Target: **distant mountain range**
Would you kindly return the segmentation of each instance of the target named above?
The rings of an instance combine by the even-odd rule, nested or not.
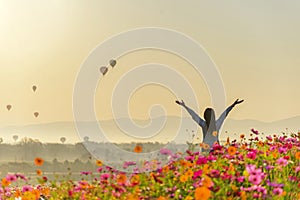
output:
[[[25,137],[36,139],[42,142],[53,143],[60,143],[60,137],[66,137],[66,143],[74,143],[82,141],[85,136],[89,141],[105,142],[107,137],[110,142],[118,143],[135,141],[142,142],[169,142],[184,143],[187,141],[191,141],[193,134],[195,139],[201,141],[202,135],[202,131],[190,117],[185,118],[175,117],[167,117],[165,125],[162,126],[163,117],[152,119],[153,126],[149,126],[144,128],[141,128],[151,122],[148,120],[137,120],[133,121],[139,126],[132,126],[130,120],[126,119],[118,119],[117,122],[123,126],[123,128],[119,128],[114,120],[99,121],[99,123],[102,128],[104,137],[98,135],[99,130],[95,128],[95,123],[91,122],[79,122],[80,134],[78,133],[74,122],[56,122],[44,124],[37,124],[22,126],[6,126],[0,127],[0,136],[5,143],[14,143],[13,136],[16,135],[18,136],[16,143]],[[220,140],[224,140],[229,136],[231,139],[238,138],[241,133],[245,134],[247,137],[250,133],[252,128],[257,129],[260,133],[264,133],[264,135],[277,134],[284,132],[288,133],[300,131],[300,116],[272,122],[264,122],[253,120],[242,120],[226,119],[223,125],[220,136]],[[126,129],[127,133],[120,131]],[[147,136],[152,136],[152,138],[147,138]],[[143,139],[133,139],[138,137]]]

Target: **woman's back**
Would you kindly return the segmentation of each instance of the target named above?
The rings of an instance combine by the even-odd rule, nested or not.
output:
[[[225,110],[218,119],[217,121],[215,118],[215,113],[213,109],[211,108],[207,108],[204,113],[204,120],[196,114],[193,110],[186,106],[184,102],[180,101],[182,102],[176,101],[176,103],[184,107],[189,113],[192,117],[194,121],[195,121],[201,126],[203,135],[203,143],[207,145],[211,148],[215,142],[219,143],[219,131],[226,117],[233,107],[238,104],[243,102],[243,100],[238,101],[240,100],[237,99],[234,103]]]

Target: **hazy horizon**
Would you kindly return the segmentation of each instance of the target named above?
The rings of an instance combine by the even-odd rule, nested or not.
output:
[[[152,133],[157,133],[156,136],[149,139],[139,139],[134,136],[140,133],[128,126],[129,134],[134,135],[132,137],[128,137],[122,128],[118,128],[116,121],[120,122],[125,120],[125,124],[128,123],[126,119],[110,120],[105,120],[98,123],[101,127],[101,129],[112,143],[122,143],[122,141],[135,142],[145,142],[166,141],[170,142],[189,141],[193,140],[191,137],[193,133],[199,142],[202,140],[202,132],[200,127],[189,117],[181,118],[176,116],[167,118],[166,124],[163,127],[163,129],[157,132],[157,125],[152,125],[142,132],[141,136],[148,135]],[[95,131],[91,128],[90,128],[93,122],[79,122],[79,126],[85,126],[84,133],[79,135],[76,129],[76,124],[71,121],[67,122],[56,122],[41,124],[33,124],[17,126],[0,126],[0,135],[5,143],[15,143],[13,139],[14,134],[18,136],[17,142],[26,137],[39,140],[44,143],[60,143],[60,137],[66,137],[66,143],[76,143],[84,140],[83,137],[88,136],[93,141],[102,142],[106,139],[98,136],[99,132]],[[259,135],[263,137],[267,135],[280,134],[285,131],[287,134],[300,132],[299,122],[300,120],[300,116],[299,116],[293,118],[285,119],[274,122],[262,122],[255,120],[242,120],[226,119],[220,134],[220,140],[224,140],[229,136],[232,141],[234,138],[238,139],[241,134],[250,135],[252,127],[265,135]],[[137,120],[134,122],[143,127],[149,124],[150,120]],[[153,120],[161,121],[158,117]]]
[[[117,119],[112,118],[100,119],[96,121],[112,121],[117,120],[128,119],[134,121],[138,121],[147,122],[152,120],[154,119],[167,117],[165,118],[182,118],[189,119],[193,122],[195,121],[189,116],[188,115],[183,117],[179,116],[171,115],[167,116],[157,116],[153,118],[144,119],[134,118],[128,118],[124,117],[116,118]],[[273,123],[275,122],[287,120],[300,117],[300,115],[294,115],[296,116],[292,116],[285,118],[279,119],[272,121],[266,121],[255,119],[249,118],[241,119],[229,117],[226,118],[225,122],[226,124],[226,120],[243,121],[256,121],[264,123]],[[77,122],[73,119],[71,120],[67,121],[59,121],[41,122],[34,122],[26,124],[9,124],[7,125],[3,124],[1,125],[0,123],[0,127],[15,126],[22,126],[48,124],[57,123],[70,122],[74,123]],[[83,122],[92,122],[90,121],[80,121]],[[199,117],[204,117],[202,116],[201,116]]]

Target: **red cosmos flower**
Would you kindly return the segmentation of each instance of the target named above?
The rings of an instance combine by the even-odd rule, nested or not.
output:
[[[258,130],[256,130],[252,128],[251,130],[253,134],[254,133],[256,135],[260,134],[259,133]]]
[[[161,184],[163,183],[153,172],[152,174],[153,179],[154,177],[155,182],[157,182]]]

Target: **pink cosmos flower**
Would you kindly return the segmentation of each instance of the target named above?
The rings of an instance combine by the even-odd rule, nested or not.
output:
[[[280,166],[285,166],[289,163],[288,162],[285,158],[281,157],[282,158],[277,159],[276,163]]]
[[[120,192],[115,192],[117,191],[113,190],[112,193],[113,196],[119,198],[120,198],[121,194]]]
[[[260,194],[255,192],[253,195],[253,198],[257,198],[255,199],[260,198]]]
[[[197,170],[199,171],[195,171],[193,175],[193,180],[194,180],[202,175],[202,170]]]
[[[251,130],[253,134],[254,133],[256,135],[260,134],[259,133],[258,130],[256,130],[252,128]]]
[[[22,192],[25,192],[23,193],[30,191],[32,191],[33,188],[31,186],[27,185],[26,185],[22,187]]]
[[[279,188],[277,187],[284,187],[284,184],[283,183],[279,184],[281,183],[271,182],[270,181],[269,179],[266,181],[268,186]]]
[[[267,165],[266,168],[266,170],[269,170],[274,169],[274,166],[270,165]]]
[[[193,187],[195,188],[200,187],[202,184],[202,179],[200,179],[195,181],[194,180]]]
[[[194,160],[194,156],[187,156],[186,155],[185,160],[189,161],[193,161]]]
[[[252,173],[251,172],[256,170],[256,166],[251,164],[250,164],[246,166],[246,170],[248,173]]]
[[[124,162],[123,168],[126,169],[130,166],[136,165],[136,162],[128,161],[126,162]]]
[[[217,157],[211,154],[210,153],[207,157],[208,162],[209,161],[213,161],[217,160]]]
[[[276,187],[273,191],[274,194],[277,195],[281,195],[283,193],[283,189],[279,187],[277,189]]]
[[[104,174],[103,174],[100,176],[101,180],[106,180],[110,178],[110,175],[106,173]]]
[[[27,177],[26,179],[25,175],[19,174],[15,174],[16,177],[21,179],[25,181],[27,181]]]
[[[291,181],[297,181],[299,179],[297,177],[293,176],[289,176],[288,180],[289,179]]]
[[[213,178],[217,178],[221,175],[220,174],[219,170],[213,169],[210,171],[210,176]]]
[[[254,165],[247,165],[246,168],[247,172],[251,175],[249,175],[248,179],[251,183],[255,185],[259,185],[265,177],[265,172],[264,174],[260,168],[256,168],[256,166]]]
[[[275,151],[277,147],[273,145],[273,146],[270,147],[270,151]]]
[[[202,156],[200,156],[197,161],[196,163],[197,165],[206,164],[207,162],[207,161],[206,157]]]
[[[160,148],[160,153],[163,155],[172,155],[172,151],[168,149],[164,148],[162,148],[161,150]]]
[[[244,155],[243,154],[239,154],[238,157],[239,161],[244,161]]]
[[[16,175],[10,174],[9,173],[6,177],[6,180],[10,181],[8,182],[13,182],[17,181],[17,179]]]
[[[228,172],[225,172],[221,174],[221,179],[223,180],[227,180],[232,179],[232,175],[227,173]]]
[[[259,175],[250,175],[248,178],[248,179],[251,183],[255,185],[259,185],[262,181],[262,177]]]
[[[244,176],[240,176],[236,178],[237,182],[242,183],[244,181],[245,177]]]
[[[257,186],[257,191],[263,194],[264,195],[268,194],[267,193],[267,189],[265,187],[261,186]]]
[[[219,145],[221,144],[215,143],[214,142],[213,148],[214,152],[215,150],[219,150],[219,151],[223,149],[223,146]]]
[[[289,150],[285,147],[280,147],[279,146],[278,151],[280,154],[285,153],[283,154],[287,153],[287,150]]]
[[[247,158],[254,160],[256,159],[256,153],[252,151],[248,153],[247,154]]]
[[[273,141],[272,136],[266,136],[267,140],[272,141],[272,139]]]
[[[83,171],[79,174],[84,175],[88,175],[93,173],[89,171],[88,171]]]
[[[98,173],[102,172],[103,168],[104,167],[98,167],[97,170],[97,172],[100,172]]]
[[[284,142],[286,138],[286,136],[280,136],[279,139],[280,142]]]

